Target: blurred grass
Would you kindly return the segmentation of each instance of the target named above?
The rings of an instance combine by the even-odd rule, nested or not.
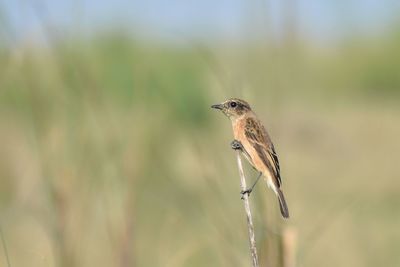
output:
[[[281,229],[287,225],[295,226],[299,234],[298,265],[315,266],[375,266],[384,262],[386,266],[397,266],[400,262],[398,193],[400,172],[397,168],[400,130],[400,84],[399,35],[394,33],[381,40],[353,40],[330,49],[318,50],[309,45],[297,45],[295,52],[284,46],[253,46],[249,48],[209,47],[206,56],[193,48],[140,42],[120,34],[102,35],[90,41],[70,40],[55,42],[48,48],[39,48],[23,42],[17,47],[0,48],[0,205],[1,223],[12,266],[246,266],[249,262],[245,221],[239,194],[239,182],[233,153],[229,149],[231,130],[227,119],[209,109],[210,105],[231,96],[246,97],[269,128],[282,162],[284,186],[292,216],[290,221],[281,223],[274,196],[260,185],[252,196],[257,238],[263,263],[277,263]],[[4,250],[0,250],[1,265],[6,264]],[[248,179],[256,175],[249,169]]]

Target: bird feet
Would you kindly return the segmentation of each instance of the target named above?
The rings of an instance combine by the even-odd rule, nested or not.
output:
[[[235,150],[243,150],[243,146],[240,141],[236,140],[233,140],[231,143],[231,148]]]
[[[241,197],[242,201],[244,199],[244,195],[247,194],[248,196],[249,197],[252,191],[252,188],[248,188],[250,189],[243,190],[239,193],[242,195]]]

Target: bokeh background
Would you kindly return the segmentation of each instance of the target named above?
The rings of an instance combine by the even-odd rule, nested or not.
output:
[[[287,221],[281,220],[275,197],[259,183],[251,197],[261,266],[400,266],[400,169],[400,5],[398,1],[308,1],[304,0],[222,1],[121,1],[77,1],[3,0],[0,5],[0,225],[1,229],[0,266],[250,266],[246,220],[240,197],[239,178],[234,154],[229,147],[232,136],[229,120],[209,107],[230,97],[240,97],[249,101],[268,128],[280,157],[284,188],[292,217]],[[247,167],[248,183],[255,179],[256,173]]]

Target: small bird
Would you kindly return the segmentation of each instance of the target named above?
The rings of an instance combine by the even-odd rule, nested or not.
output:
[[[247,102],[243,100],[235,98],[232,98],[220,104],[212,105],[212,108],[221,110],[231,121],[235,140],[231,143],[233,148],[241,148],[242,153],[252,166],[255,169],[259,172],[259,175],[251,188],[241,192],[243,194],[250,194],[260,177],[263,176],[268,185],[278,197],[281,214],[285,218],[289,218],[289,212],[283,192],[280,188],[282,184],[280,173],[280,167],[277,155],[275,151],[274,146],[267,132],[262,124]]]

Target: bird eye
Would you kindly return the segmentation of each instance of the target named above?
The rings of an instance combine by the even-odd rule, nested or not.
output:
[[[231,102],[230,105],[230,107],[235,108],[237,105],[237,103],[235,102]]]

